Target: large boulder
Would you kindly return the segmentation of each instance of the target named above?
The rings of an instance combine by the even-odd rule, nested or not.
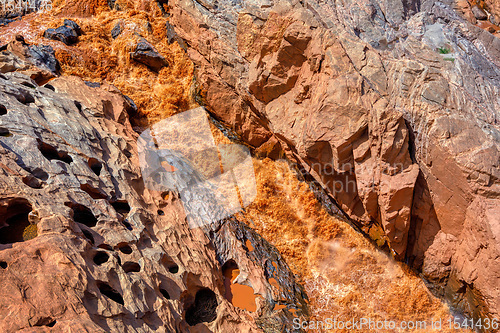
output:
[[[137,44],[135,48],[134,52],[131,53],[131,58],[136,61],[145,65],[152,70],[157,72],[164,67],[168,66],[167,60],[149,43],[144,39],[140,39]]]
[[[45,30],[43,36],[46,38],[60,41],[67,45],[75,44],[78,40],[78,36],[82,35],[82,30],[78,24],[72,20],[66,19],[63,25],[55,29],[50,28],[50,29]]]

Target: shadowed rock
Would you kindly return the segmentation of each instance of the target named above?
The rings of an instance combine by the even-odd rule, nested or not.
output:
[[[71,20],[65,19],[63,26],[59,27],[55,29],[47,29],[44,33],[44,37],[49,39],[56,40],[60,41],[67,45],[75,44],[78,40],[78,36],[82,34],[80,26],[75,22]]]
[[[55,29],[47,29],[44,33],[44,37],[49,39],[61,41],[67,45],[70,45],[76,43],[78,39],[78,35],[77,34],[72,28],[66,26],[62,26]]]
[[[152,70],[157,72],[162,68],[168,66],[168,63],[165,58],[158,53],[152,45],[142,38],[137,44],[135,51],[131,55],[132,59],[147,66]]]

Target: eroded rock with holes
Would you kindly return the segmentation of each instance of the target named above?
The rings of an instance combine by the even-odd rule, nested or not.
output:
[[[190,46],[187,51],[196,66],[198,84],[203,90],[207,108],[233,129],[260,154],[278,157],[280,148],[314,177],[365,232],[374,235],[373,228],[384,228],[384,239],[397,257],[406,260],[445,290],[455,290],[455,304],[476,317],[487,314],[497,318],[500,313],[499,275],[486,270],[498,261],[499,249],[496,244],[500,215],[491,214],[491,205],[500,206],[500,90],[500,39],[462,19],[453,9],[454,2],[381,0],[316,2],[276,1],[255,1],[234,5],[231,1],[207,2],[173,0],[169,20],[176,32]],[[481,236],[487,251],[469,251],[470,256],[464,264],[462,248],[478,248],[468,235],[477,235],[476,226],[467,222],[470,216],[484,217],[481,223],[487,231]],[[468,288],[471,307],[462,306],[467,302],[463,288]],[[487,200],[489,205],[474,204]]]
[[[286,300],[300,315],[307,312],[304,292],[275,248],[238,221],[230,219],[202,230],[189,228],[181,201],[175,193],[158,193],[145,189],[138,162],[137,137],[129,122],[128,114],[135,106],[114,87],[106,84],[94,87],[75,77],[59,77],[41,87],[24,73],[4,70],[0,78],[0,275],[2,281],[0,298],[1,332],[52,329],[56,331],[75,330],[89,332],[209,332],[257,332],[264,328],[291,332],[291,313],[274,310],[275,303]],[[241,282],[252,288],[259,297],[256,312],[249,312],[234,306],[225,298],[224,279],[221,268],[229,259],[237,262],[241,272]],[[14,61],[21,62],[13,53],[6,51],[2,55]],[[277,284],[271,284],[268,279],[277,275]],[[280,266],[273,266],[265,260],[280,262]]]

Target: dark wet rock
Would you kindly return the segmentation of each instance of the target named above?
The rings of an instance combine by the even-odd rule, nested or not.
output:
[[[35,65],[35,66],[44,68],[46,69],[55,75],[58,75],[60,69],[60,65],[55,55],[54,50],[51,46],[43,45],[28,45],[28,51]]]
[[[154,47],[144,39],[141,39],[138,43],[135,50],[131,55],[132,59],[147,66],[154,71],[158,71],[162,68],[168,66],[167,60],[156,51]]]
[[[80,26],[75,22],[71,20],[67,19],[65,19],[63,25],[68,27],[74,30],[79,37],[82,33],[82,30]]]
[[[47,29],[44,33],[44,37],[49,39],[61,41],[67,45],[75,44],[78,40],[78,36],[74,29],[70,27],[66,26],[62,26],[55,29]]]
[[[111,31],[111,35],[113,39],[115,39],[121,34],[122,30],[122,23],[120,22],[116,24]]]

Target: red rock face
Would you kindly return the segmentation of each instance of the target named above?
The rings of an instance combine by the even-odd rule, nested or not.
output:
[[[382,227],[385,238],[396,257],[407,260],[423,272],[428,279],[444,287],[450,278],[449,289],[471,289],[469,314],[498,316],[500,295],[496,289],[500,276],[484,271],[496,262],[498,254],[495,231],[500,222],[498,214],[490,213],[492,207],[499,206],[499,140],[500,40],[463,20],[449,7],[427,2],[409,5],[398,1],[371,1],[328,4],[262,3],[235,8],[226,3],[202,6],[195,2],[175,1],[171,5],[170,22],[178,34],[189,44],[188,53],[195,64],[198,83],[204,89],[206,106],[216,116],[238,132],[259,154],[276,153],[276,145],[308,172],[326,189],[344,211],[368,234],[374,227]],[[484,228],[491,229],[482,236],[485,252],[472,251],[467,262],[463,261],[462,247],[470,246],[479,223],[467,222],[471,216],[482,217]],[[491,279],[479,279],[482,274]],[[476,202],[490,202],[480,206]]]

